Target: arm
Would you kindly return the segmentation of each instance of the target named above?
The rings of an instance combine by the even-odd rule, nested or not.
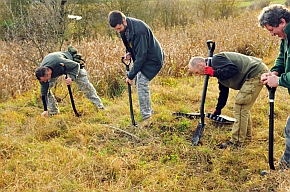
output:
[[[47,101],[47,96],[49,85],[49,83],[47,82],[43,82],[39,83],[41,84],[41,97],[44,109],[44,110],[41,114],[41,116],[47,117],[48,116]]]
[[[284,51],[284,42],[283,39],[280,45],[280,51],[278,56],[273,67],[269,70],[272,72],[275,72],[274,76],[275,75],[279,76],[283,73],[285,73],[285,66]]]
[[[134,79],[138,72],[141,70],[142,66],[145,62],[147,58],[147,53],[148,47],[147,36],[143,35],[142,35],[138,37],[134,40],[134,44],[133,47],[135,47],[135,54],[136,52],[134,64],[128,75],[128,77],[130,80]]]
[[[214,77],[216,77],[221,80],[229,79],[230,78],[234,76],[239,73],[239,70],[237,66],[229,60],[227,58],[220,56],[214,56],[212,61],[212,65],[214,70]]]
[[[216,111],[222,112],[221,111],[224,107],[226,104],[228,97],[229,91],[229,89],[230,88],[226,87],[220,83],[219,84],[219,91],[220,89],[219,95],[218,102],[216,106]]]
[[[42,96],[42,100],[44,108],[44,110],[41,114],[41,116],[46,117],[48,116],[47,102],[47,97],[46,96]]]
[[[64,58],[62,58],[60,62],[60,63],[64,63],[67,74],[68,72],[69,77],[68,80],[70,77],[71,81],[74,81],[77,77],[78,73],[79,75],[80,65],[78,63],[72,60]],[[58,70],[62,71],[63,71],[63,70],[62,66],[58,64],[57,64],[58,66],[56,67],[61,68]]]
[[[284,41],[283,39],[280,45],[280,51],[278,56],[275,62],[275,64],[271,69],[271,76],[270,74],[265,82],[271,87],[276,87],[280,85],[287,88],[290,88],[290,75],[289,68],[287,72],[285,66],[289,65],[289,59],[285,59],[285,55],[286,57],[290,57],[289,56],[288,52],[286,55],[284,48],[285,39]]]
[[[290,72],[286,73],[282,73],[280,77],[276,76],[276,80],[272,80],[276,82],[278,82],[276,83],[284,87],[289,88],[290,88]],[[273,76],[272,78],[274,78]]]

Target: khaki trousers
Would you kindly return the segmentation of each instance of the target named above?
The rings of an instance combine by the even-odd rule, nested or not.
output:
[[[236,96],[234,108],[234,117],[236,120],[233,126],[232,131],[232,135],[230,141],[236,144],[239,144],[244,143],[246,138],[251,139],[252,131],[252,122],[251,117],[250,110],[257,98],[260,92],[263,87],[263,85],[260,80],[261,75],[268,72],[268,69],[265,67],[262,71],[252,78],[246,80],[242,87]]]

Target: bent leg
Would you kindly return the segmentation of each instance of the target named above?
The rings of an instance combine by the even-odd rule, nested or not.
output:
[[[244,143],[246,137],[248,125],[249,111],[248,107],[245,105],[241,105],[235,104],[234,109],[234,116],[236,120],[233,126],[232,133],[231,142],[237,144]]]
[[[234,109],[234,114],[236,121],[233,126],[232,133],[232,137],[230,141],[234,143],[244,143],[247,136],[251,138],[252,130],[252,123],[251,119],[250,110],[257,98],[263,86],[263,85],[260,81],[260,73],[254,77],[250,79],[247,79],[238,93],[236,97]]]

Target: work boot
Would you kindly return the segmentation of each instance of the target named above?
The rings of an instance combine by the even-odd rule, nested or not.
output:
[[[229,147],[232,147],[237,148],[242,146],[242,145],[238,143],[234,143],[228,140],[229,141],[227,141],[224,143],[218,144],[217,146],[221,149],[225,149]]]
[[[279,162],[279,167],[281,171],[285,170],[290,168],[290,163],[288,162]]]
[[[141,122],[139,125],[140,128],[143,128],[150,127],[152,123],[152,117],[151,116]]]
[[[98,108],[101,110],[105,110],[104,106],[102,106]]]
[[[99,110],[105,110],[104,106],[105,105],[101,104],[95,107]]]
[[[49,113],[50,116],[53,116],[60,113],[60,110],[58,108],[57,110],[51,111]]]

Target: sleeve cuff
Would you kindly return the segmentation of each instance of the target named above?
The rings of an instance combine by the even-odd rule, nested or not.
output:
[[[42,100],[44,109],[44,111],[47,111],[47,101],[46,96],[42,96]]]

